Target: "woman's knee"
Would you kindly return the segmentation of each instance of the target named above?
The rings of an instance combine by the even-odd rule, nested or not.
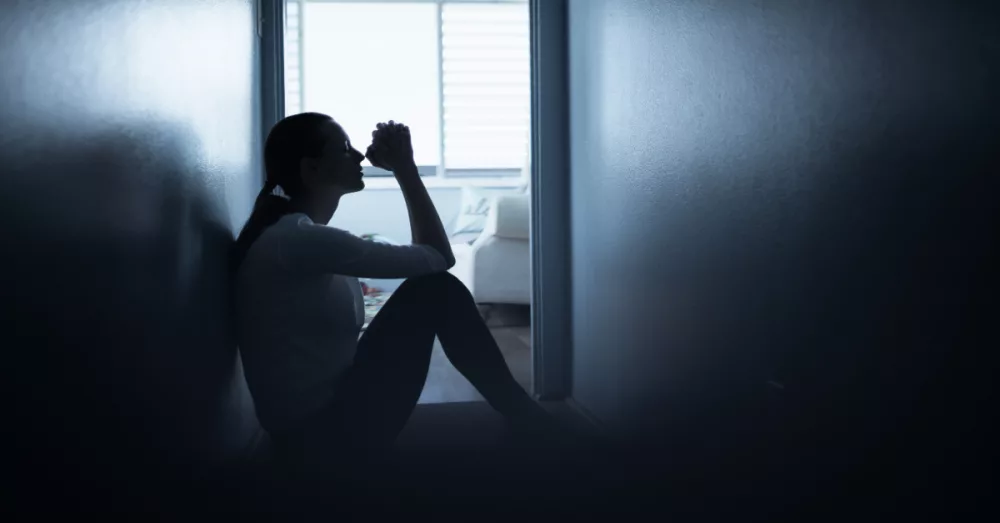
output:
[[[441,272],[415,277],[409,278],[400,285],[396,292],[405,290],[422,291],[434,296],[441,296],[450,292],[468,292],[467,287],[459,279],[449,272]]]

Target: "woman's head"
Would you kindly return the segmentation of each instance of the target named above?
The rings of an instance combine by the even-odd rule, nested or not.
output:
[[[266,181],[258,196],[252,213],[237,239],[233,259],[234,269],[238,268],[253,243],[267,227],[277,222],[282,216],[295,211],[307,213],[315,222],[328,223],[342,195],[359,191],[364,188],[361,163],[365,156],[352,146],[346,132],[331,117],[317,113],[301,113],[283,119],[272,128],[265,143],[264,154]],[[284,196],[273,195],[275,187],[280,187]]]
[[[264,158],[267,182],[271,189],[278,185],[293,201],[297,200],[312,207],[335,207],[341,195],[359,191],[364,188],[361,163],[365,156],[352,146],[346,132],[329,116],[317,113],[301,113],[283,119],[272,128],[265,143]]]

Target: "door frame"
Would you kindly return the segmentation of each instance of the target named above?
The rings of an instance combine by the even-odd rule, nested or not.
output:
[[[261,132],[259,153],[263,153],[263,147],[270,129],[284,117],[285,100],[284,91],[284,48],[285,0],[255,0],[257,37],[259,41],[260,93],[260,120]],[[263,187],[265,174],[260,172],[260,183]]]
[[[532,326],[533,393],[541,400],[563,400],[569,396],[571,389],[571,298],[569,224],[570,187],[567,0],[530,0],[531,31],[531,200]]]
[[[569,224],[569,194],[570,182],[567,17],[568,2],[564,0],[529,0],[531,51],[531,165],[530,179],[531,195],[530,243],[532,290],[531,300],[532,394],[543,400],[563,400],[569,396],[571,389],[571,298]],[[269,129],[284,116],[284,40],[285,0],[256,0],[257,34],[260,41],[260,100],[261,150]]]

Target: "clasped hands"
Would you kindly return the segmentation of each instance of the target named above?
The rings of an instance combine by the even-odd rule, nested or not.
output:
[[[367,149],[365,155],[374,166],[390,171],[398,175],[402,171],[411,170],[415,171],[414,157],[409,127],[391,120],[386,123],[378,123],[372,134],[372,143]]]

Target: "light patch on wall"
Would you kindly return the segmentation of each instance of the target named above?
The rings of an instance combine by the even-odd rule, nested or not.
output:
[[[144,114],[184,114],[191,120],[187,122],[206,141],[213,143],[212,157],[202,159],[206,171],[215,172],[219,165],[241,162],[253,154],[252,141],[230,134],[233,128],[249,129],[253,126],[250,97],[232,97],[228,93],[246,93],[247,70],[252,70],[253,57],[244,28],[253,24],[251,13],[243,6],[226,2],[210,3],[211,7],[199,2],[200,17],[180,17],[177,2],[152,4],[135,11],[119,5],[119,30],[126,32],[127,47],[114,51],[123,54],[118,62],[119,69],[103,76],[105,82],[125,82],[130,86],[108,85],[109,92],[121,97],[117,102],[124,112]],[[187,39],[176,39],[179,25],[191,36]],[[176,81],[163,83],[164,71]],[[243,19],[243,23],[234,23],[234,19]]]

